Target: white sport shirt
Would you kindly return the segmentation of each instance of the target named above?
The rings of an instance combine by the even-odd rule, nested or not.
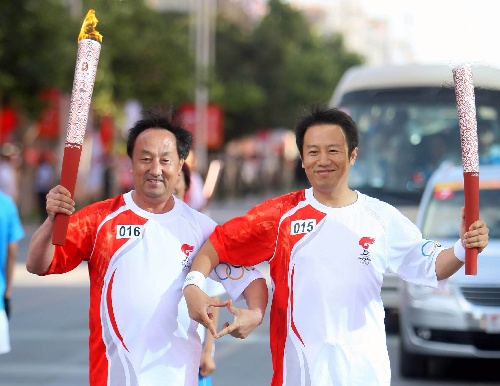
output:
[[[386,343],[383,306],[380,293],[384,274],[390,270],[409,282],[435,287],[439,285],[435,272],[435,260],[442,247],[436,242],[423,239],[417,227],[397,210],[388,204],[357,192],[358,198],[354,204],[341,208],[332,208],[323,205],[314,199],[312,188],[287,194],[264,202],[251,209],[246,216],[238,217],[216,228],[210,239],[219,254],[220,260],[232,264],[253,265],[269,260],[273,291],[270,326],[270,340],[273,363],[272,386],[381,386],[390,384],[390,366]]]
[[[46,274],[64,273],[73,269],[83,261],[88,263],[90,282],[89,338],[90,356],[90,386],[156,386],[161,385],[194,386],[198,384],[198,370],[201,351],[200,337],[197,332],[198,323],[189,318],[186,304],[181,290],[193,258],[216,225],[209,217],[194,210],[176,197],[173,209],[167,213],[155,214],[143,210],[135,204],[130,193],[87,206],[70,217],[70,223],[65,246],[56,246],[52,264]],[[262,275],[252,268],[233,267],[243,274],[239,277],[221,277],[226,291],[236,301],[249,283]],[[221,273],[227,271],[224,263]],[[216,280],[218,276],[212,273],[211,277]]]

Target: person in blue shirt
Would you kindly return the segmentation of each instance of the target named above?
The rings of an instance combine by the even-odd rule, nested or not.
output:
[[[10,315],[10,301],[12,289],[12,281],[18,246],[18,242],[24,237],[24,230],[22,226],[17,207],[15,203],[11,197],[0,191],[0,293],[1,297],[0,304],[0,354],[8,353],[10,350],[10,343],[8,319]]]

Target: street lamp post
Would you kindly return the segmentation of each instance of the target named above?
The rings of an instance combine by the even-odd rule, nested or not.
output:
[[[216,5],[215,0],[195,0],[195,15],[196,39],[195,43],[196,65],[195,108],[195,153],[200,173],[206,173],[208,163],[207,156],[208,109],[208,103],[209,95],[208,90],[209,72],[212,61],[212,50],[213,42],[215,9]]]

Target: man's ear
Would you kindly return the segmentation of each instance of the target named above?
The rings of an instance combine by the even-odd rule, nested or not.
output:
[[[352,152],[350,158],[350,166],[354,165],[356,158],[357,158],[358,148],[356,147]]]

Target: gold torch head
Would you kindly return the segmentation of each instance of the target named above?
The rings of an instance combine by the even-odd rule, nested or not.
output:
[[[79,42],[84,39],[90,39],[98,41],[100,43],[102,43],[102,39],[103,37],[95,28],[98,22],[98,20],[95,15],[95,11],[91,8],[87,13],[86,17],[83,21],[82,25],[78,39]]]

